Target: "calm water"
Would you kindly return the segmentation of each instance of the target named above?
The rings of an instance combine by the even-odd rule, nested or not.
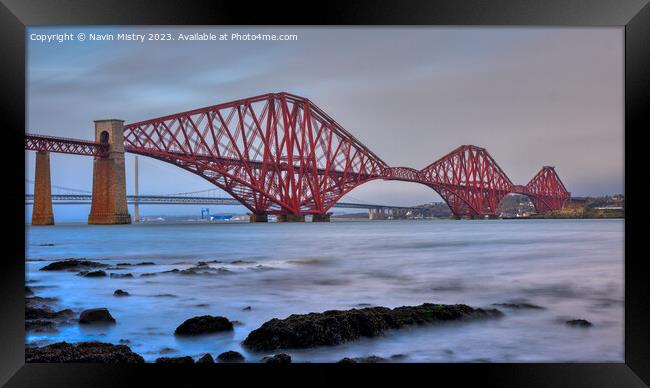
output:
[[[375,305],[392,307],[425,303],[463,303],[476,307],[490,307],[494,303],[524,300],[545,307],[541,310],[501,310],[507,315],[501,319],[470,323],[457,323],[394,331],[381,338],[363,340],[339,346],[287,351],[295,361],[332,362],[344,357],[405,355],[403,362],[622,362],[624,353],[623,266],[624,222],[620,220],[484,220],[476,221],[392,221],[285,224],[147,224],[117,226],[58,225],[53,227],[27,227],[27,279],[37,295],[59,298],[57,307],[77,310],[107,306],[118,323],[109,327],[64,326],[54,333],[27,333],[26,343],[95,340],[114,343],[127,338],[130,347],[149,361],[164,356],[218,354],[229,349],[239,351],[250,361],[258,361],[264,354],[252,354],[239,345],[249,332],[271,318],[282,318],[292,314]],[[135,279],[83,278],[72,272],[37,271],[51,259],[82,257],[107,263],[153,261],[157,266],[140,266],[112,272],[134,273]],[[232,333],[177,339],[172,331],[188,317],[207,314],[224,316],[241,322]],[[189,268],[194,263],[209,260],[223,261],[209,265],[230,270],[208,275],[159,274],[153,277],[138,278],[140,273]],[[585,329],[567,327],[563,322],[576,318],[589,319],[595,326]],[[113,297],[114,289],[128,290],[130,297]]]

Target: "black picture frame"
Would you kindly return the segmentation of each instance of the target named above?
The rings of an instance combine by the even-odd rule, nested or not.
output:
[[[405,386],[416,381],[435,383],[451,377],[454,386],[470,382],[486,386],[644,387],[650,383],[650,290],[644,265],[647,256],[636,249],[641,233],[632,223],[638,218],[639,188],[645,178],[631,174],[625,181],[626,206],[625,237],[625,362],[618,364],[447,364],[319,365],[299,364],[273,368],[262,364],[194,366],[144,364],[140,366],[97,364],[24,364],[24,185],[25,157],[20,147],[24,140],[25,124],[25,66],[26,26],[47,25],[254,25],[475,25],[546,26],[625,26],[625,167],[642,164],[641,135],[649,129],[650,107],[650,7],[647,0],[544,0],[353,1],[330,1],[317,4],[281,2],[159,1],[3,0],[0,9],[2,87],[0,87],[3,127],[5,200],[3,211],[5,244],[0,273],[0,383],[12,387],[35,386],[111,386],[134,382],[136,377],[188,385],[196,378],[207,378],[214,383],[225,383],[227,376],[249,385],[252,378],[262,379],[268,383],[336,384],[343,381],[339,373],[364,379],[366,384],[395,381]]]

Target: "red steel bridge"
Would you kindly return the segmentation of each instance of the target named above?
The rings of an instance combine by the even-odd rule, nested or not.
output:
[[[494,216],[502,199],[510,193],[524,194],[530,198],[538,213],[561,209],[570,195],[552,166],[545,166],[524,186],[512,182],[485,148],[464,144],[420,170],[407,167],[391,167],[317,106],[308,99],[283,92],[266,94],[148,120],[123,125],[123,151],[151,157],[177,166],[200,176],[227,192],[255,215],[325,215],[334,204],[357,186],[376,179],[415,182],[431,187],[444,199],[455,215],[475,217]],[[122,142],[116,146],[102,137],[95,142],[32,134],[26,134],[24,147],[29,150],[75,154],[106,158],[114,149],[119,150]]]

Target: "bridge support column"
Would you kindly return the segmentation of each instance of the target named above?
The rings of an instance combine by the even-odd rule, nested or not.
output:
[[[326,213],[324,214],[314,214],[312,218],[312,222],[330,222],[330,217],[331,213]]]
[[[303,214],[299,214],[290,213],[286,214],[281,214],[277,216],[277,222],[305,222],[305,215]]]
[[[249,214],[249,222],[252,223],[268,222],[268,215],[266,214],[256,214],[253,213]]]
[[[93,173],[93,187],[91,211],[88,218],[88,224],[131,224],[131,218],[128,212],[126,197],[125,172],[123,127],[123,120],[95,120],[95,133],[96,141],[109,144],[108,155],[94,158]]]
[[[35,175],[34,196],[32,218],[32,225],[54,225],[54,221],[52,205],[51,192],[50,165],[49,152],[43,151],[36,152]]]

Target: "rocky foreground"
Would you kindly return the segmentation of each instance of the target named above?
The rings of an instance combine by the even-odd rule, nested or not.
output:
[[[273,351],[280,349],[310,348],[342,344],[364,338],[379,337],[389,330],[453,321],[458,322],[502,317],[501,310],[474,308],[463,304],[449,305],[426,303],[418,306],[405,306],[392,309],[385,307],[370,307],[347,310],[333,310],[320,313],[295,314],[283,319],[271,319],[249,334],[241,345],[254,352],[265,352],[258,360],[265,363],[282,364],[291,362],[291,357],[283,353],[268,355]],[[144,359],[127,346],[93,341],[74,343],[59,342],[47,346],[26,348],[26,362],[90,362],[113,363],[142,363]],[[31,288],[25,287],[25,328],[32,331],[53,331],[60,325],[78,324],[82,325],[103,324],[116,324],[116,320],[106,308],[92,308],[81,311],[78,316],[71,309],[57,310],[52,304],[56,299],[36,296]],[[194,336],[212,333],[233,331],[237,322],[221,316],[202,315],[190,318],[181,323],[172,334],[178,336]],[[40,270],[47,271],[77,271],[80,276],[91,277],[107,277],[105,271],[98,268],[112,269],[105,264],[79,259],[70,259],[49,264]],[[222,363],[245,362],[244,356],[235,351],[225,351],[214,358],[209,354],[205,354],[196,361],[191,356],[161,357],[154,361],[160,363]],[[494,304],[507,311],[545,308],[520,300]],[[397,354],[388,359],[376,356],[349,358],[342,358],[341,363],[370,362],[388,362],[405,356]],[[570,327],[589,328],[593,324],[583,319],[567,320],[560,320]],[[195,274],[206,270],[207,264],[202,262],[187,270]],[[120,289],[113,291],[116,298],[129,296],[129,292]],[[149,261],[136,264],[121,263],[117,266],[144,265],[155,265]],[[252,310],[251,305],[242,310]]]
[[[144,359],[136,353],[132,352],[128,346],[122,345],[116,345],[100,342],[91,341],[74,344],[61,342],[41,347],[25,348],[25,361],[36,363],[67,363],[71,362],[80,363],[144,363]]]
[[[384,307],[373,307],[341,311],[337,310],[299,315],[292,315],[284,319],[273,319],[265,323],[259,328],[251,332],[242,344],[253,351],[269,351],[278,349],[299,348],[307,348],[321,346],[330,346],[356,340],[362,337],[376,337],[391,329],[397,329],[408,326],[429,324],[446,321],[461,321],[499,317],[503,315],[499,310],[474,308],[461,304],[453,305],[431,304],[423,304],[419,306],[407,306],[391,309]]]

